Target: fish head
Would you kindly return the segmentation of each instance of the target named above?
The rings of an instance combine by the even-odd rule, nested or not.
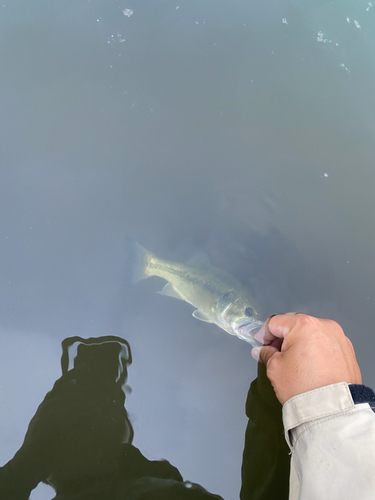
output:
[[[229,333],[240,337],[250,342],[253,336],[251,333],[255,334],[256,330],[259,329],[263,322],[259,313],[259,309],[254,300],[246,294],[234,290],[230,290],[218,299],[215,312],[218,324]]]

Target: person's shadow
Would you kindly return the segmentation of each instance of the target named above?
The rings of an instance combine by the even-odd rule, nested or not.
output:
[[[123,387],[127,379],[127,369],[132,360],[130,347],[127,341],[119,337],[106,337],[83,339],[77,336],[63,340],[62,374],[39,407],[29,425],[23,445],[8,463],[0,469],[0,499],[5,500],[27,500],[32,490],[42,481],[50,485],[56,490],[55,500],[188,500],[221,499],[197,484],[184,481],[179,471],[166,460],[150,461],[132,444],[134,432],[125,407],[125,395]],[[289,462],[288,450],[283,434],[281,418],[281,407],[263,370],[260,366],[259,377],[251,385],[246,407],[249,423],[246,432],[242,471],[241,500],[288,500]],[[73,366],[69,369],[69,349],[78,344]]]

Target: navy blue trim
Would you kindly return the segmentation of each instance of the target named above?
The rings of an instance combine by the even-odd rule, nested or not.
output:
[[[349,387],[353,400],[355,404],[368,403],[373,411],[375,412],[375,394],[373,390],[366,386],[354,384],[350,384]]]

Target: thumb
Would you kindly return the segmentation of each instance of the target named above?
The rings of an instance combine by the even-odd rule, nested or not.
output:
[[[256,347],[252,349],[251,354],[253,358],[264,363],[267,367],[267,364],[269,360],[275,353],[280,351],[276,347],[270,346],[264,346],[262,347]]]

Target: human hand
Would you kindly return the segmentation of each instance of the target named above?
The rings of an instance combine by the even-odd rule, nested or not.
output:
[[[266,364],[268,377],[273,385],[277,397],[282,404],[294,396],[328,385],[344,381],[348,383],[357,384],[362,384],[361,374],[351,342],[345,335],[340,325],[331,320],[317,318],[303,314],[288,313],[284,315],[273,316],[266,322],[255,336],[256,339],[264,343],[265,347],[257,347],[252,349],[252,356]]]

